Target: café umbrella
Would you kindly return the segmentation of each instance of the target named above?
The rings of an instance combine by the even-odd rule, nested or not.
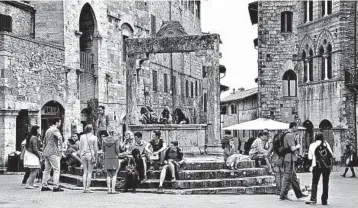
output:
[[[289,124],[265,118],[259,118],[254,120],[253,120],[237,124],[227,127],[226,127],[221,130],[262,130],[266,129],[271,130],[285,130],[289,129]],[[305,129],[304,127],[300,127],[297,129]]]

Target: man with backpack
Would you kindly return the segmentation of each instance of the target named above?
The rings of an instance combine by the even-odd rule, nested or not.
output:
[[[291,184],[296,196],[298,200],[303,197],[307,197],[308,195],[303,194],[300,188],[295,168],[295,163],[297,160],[296,152],[301,146],[297,142],[295,138],[295,133],[297,132],[298,126],[296,122],[291,122],[289,125],[289,130],[283,134],[283,144],[280,148],[279,154],[283,156],[283,168],[284,174],[283,172],[282,186],[280,196],[280,200],[291,200],[287,196],[289,188]]]
[[[312,171],[312,189],[311,196],[310,200],[305,203],[308,204],[317,204],[317,188],[321,174],[323,178],[323,192],[321,197],[322,205],[327,205],[328,194],[329,184],[329,177],[331,172],[331,168],[333,164],[333,153],[330,146],[328,142],[324,141],[323,133],[318,133],[315,137],[315,142],[311,144],[309,148],[309,152],[308,156],[311,161],[312,159],[312,164],[309,171]]]

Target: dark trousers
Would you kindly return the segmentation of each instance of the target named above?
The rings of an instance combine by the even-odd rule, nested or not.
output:
[[[284,162],[284,168],[283,166],[284,171],[283,175],[281,191],[280,196],[280,198],[286,198],[291,185],[294,191],[297,198],[301,198],[303,195],[301,190],[300,187],[297,176],[294,164],[293,162]]]
[[[323,181],[323,192],[321,198],[322,203],[326,203],[328,198],[329,181],[329,177],[331,172],[331,169],[329,168],[319,168],[315,167],[314,169],[313,167],[312,174],[313,178],[312,179],[312,184],[311,201],[313,201],[317,202],[317,189],[321,174],[323,178],[322,183]]]
[[[25,168],[25,172],[22,182],[22,184],[26,184],[28,179],[30,175],[31,169],[29,168]]]

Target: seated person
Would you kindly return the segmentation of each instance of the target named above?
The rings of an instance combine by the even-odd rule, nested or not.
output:
[[[150,118],[150,115],[148,109],[145,107],[141,107],[140,114],[141,114],[141,118],[138,120],[143,124],[151,124],[152,122]]]
[[[163,192],[162,187],[163,183],[167,176],[168,170],[171,177],[171,181],[174,181],[179,178],[178,174],[180,167],[183,162],[183,154],[181,150],[178,146],[178,141],[172,141],[170,145],[165,154],[164,166],[162,170],[161,169],[159,188],[158,187],[158,192]]]
[[[118,170],[120,170],[121,167],[125,167],[128,163],[128,157],[132,156],[131,155],[131,150],[130,148],[133,144],[134,136],[132,132],[130,131],[126,131],[124,141],[120,142],[119,151],[121,152],[118,154],[119,162],[119,166]]]
[[[158,116],[150,106],[146,106],[147,109],[149,113],[150,117],[151,123],[156,124],[158,123]]]
[[[249,155],[249,153],[251,149],[251,147],[253,143],[253,142],[257,139],[253,137],[251,138],[250,138],[245,142],[244,147],[244,153],[245,155]]]
[[[264,149],[265,142],[266,142],[268,138],[268,134],[267,132],[261,133],[263,132],[260,132],[257,139],[254,141],[252,145],[250,150],[249,155],[252,160],[256,160],[262,158],[266,161],[266,165],[268,166],[269,172],[271,175],[272,171],[271,165],[268,159],[268,151]]]
[[[168,109],[168,108],[165,107],[161,114],[160,121],[161,124],[171,124],[172,122],[172,118]]]
[[[165,155],[164,152],[166,150],[167,146],[163,139],[159,138],[161,137],[161,132],[159,131],[153,131],[151,141],[145,146],[147,160],[149,161],[150,165],[149,171],[154,169],[153,164],[154,157],[158,158],[160,162],[160,166],[162,167],[164,160]]]
[[[141,180],[146,180],[147,178],[147,162],[145,152],[145,147],[146,147],[148,143],[142,139],[142,134],[141,132],[137,132],[135,133],[134,134],[134,142],[130,148],[131,153],[132,151],[132,157],[133,155],[133,150],[137,149],[141,160],[142,160],[143,167],[139,167],[142,169],[143,169],[143,175],[140,174],[142,173],[138,170]],[[138,161],[135,162],[138,164]]]
[[[135,161],[134,162],[135,168],[139,176],[139,181],[145,180],[147,179],[146,172],[145,157],[142,157],[140,150],[135,148],[131,152],[132,156],[131,160]]]
[[[234,151],[234,141],[232,136],[230,135],[224,135],[224,137],[222,141],[222,147],[224,150],[224,160],[225,164],[228,168],[232,170],[235,169],[236,171],[237,167],[237,163],[240,161],[248,160],[249,158],[250,157],[240,154],[235,154]]]
[[[177,108],[176,110],[175,108],[174,115],[174,123],[177,124],[189,124],[189,120],[182,111],[181,109]]]

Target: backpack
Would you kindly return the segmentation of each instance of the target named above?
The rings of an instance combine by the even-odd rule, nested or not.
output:
[[[330,151],[329,151],[327,146],[324,145],[324,141],[322,141],[320,145],[316,148],[314,154],[316,158],[316,166],[319,168],[328,168],[332,167],[333,163],[333,156]]]
[[[290,133],[287,131],[283,133],[273,141],[273,149],[276,154],[280,157],[282,157],[286,155],[286,154],[291,152],[291,149],[289,148],[285,148],[284,145],[284,137],[285,137],[287,133]]]

